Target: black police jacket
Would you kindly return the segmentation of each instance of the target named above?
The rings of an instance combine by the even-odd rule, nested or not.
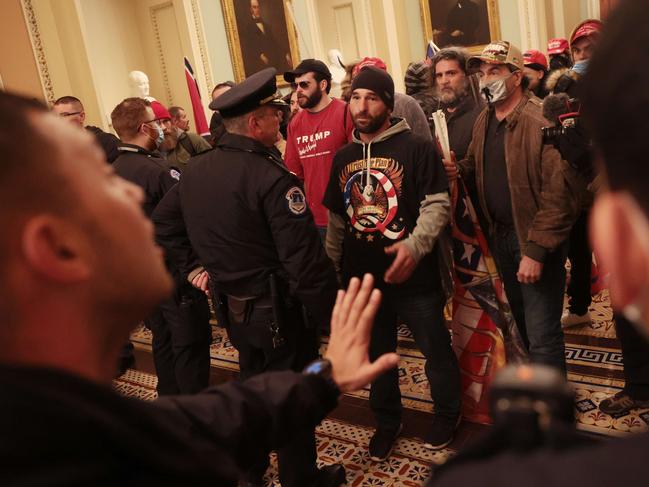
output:
[[[199,260],[191,245],[184,221],[180,204],[179,185],[174,185],[165,195],[156,207],[151,216],[155,229],[155,241],[165,250],[165,261],[178,286],[188,284],[186,280],[189,273],[201,265]]]
[[[121,144],[119,148],[120,154],[113,164],[114,169],[118,175],[139,186],[144,190],[145,198],[143,209],[149,218],[156,206],[169,189],[179,181],[180,171],[172,166],[157,153],[148,151],[138,146],[130,144]]]
[[[248,137],[225,133],[213,151],[195,157],[184,172],[179,186],[182,211],[190,240],[202,264],[208,272],[212,284],[221,292],[239,297],[268,295],[268,278],[273,273],[289,285],[289,293],[300,300],[314,317],[323,323],[328,322],[335,298],[337,285],[333,265],[326,255],[303,192],[301,183],[295,175],[289,172],[273,150]]]

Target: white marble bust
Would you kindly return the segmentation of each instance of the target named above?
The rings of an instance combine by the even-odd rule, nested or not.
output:
[[[144,72],[135,70],[137,71],[131,71],[128,76],[129,78],[129,84],[131,91],[131,96],[143,98],[153,102],[156,98],[151,97],[149,93],[149,78]]]
[[[346,72],[343,66],[344,64],[342,54],[339,50],[335,49],[328,50],[328,57],[330,62],[329,69],[332,75],[332,80],[333,84],[340,85],[346,74]]]

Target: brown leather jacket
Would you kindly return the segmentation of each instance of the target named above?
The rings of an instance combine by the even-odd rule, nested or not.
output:
[[[578,214],[579,208],[578,185],[574,171],[562,158],[555,148],[542,142],[541,127],[550,124],[542,115],[542,102],[527,91],[518,106],[506,117],[505,154],[515,227],[522,254],[542,263],[548,252],[554,251],[567,239]],[[457,163],[463,179],[475,178],[480,205],[489,223],[491,234],[493,229],[486,203],[484,192],[484,147],[489,111],[488,106],[479,114],[473,129],[473,137],[465,159]]]

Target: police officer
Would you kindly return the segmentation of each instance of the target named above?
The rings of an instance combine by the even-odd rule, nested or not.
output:
[[[144,322],[153,334],[152,350],[158,381],[157,390],[159,395],[189,394],[198,392],[208,386],[209,380],[211,330],[209,322],[209,308],[206,297],[192,287],[187,281],[174,261],[173,254],[169,253],[164,258],[176,284],[173,295],[162,303]],[[122,142],[119,147],[120,155],[113,164],[117,174],[141,187],[145,192],[143,208],[148,217],[153,217],[156,227],[156,237],[160,244],[165,245],[160,240],[166,226],[174,225],[180,217],[166,206],[154,214],[154,210],[163,198],[179,180],[180,172],[167,164],[157,151],[164,138],[163,130],[149,101],[139,98],[129,98],[122,101],[111,113],[112,123]]]
[[[275,68],[268,68],[251,76],[218,98],[214,107],[223,117],[226,131],[213,151],[197,156],[187,168],[179,185],[181,206],[191,243],[205,270],[193,279],[198,283],[207,275],[215,301],[226,303],[227,328],[230,339],[239,352],[241,377],[246,378],[264,371],[285,369],[300,370],[318,355],[316,324],[306,321],[303,305],[315,320],[324,324],[329,320],[337,286],[334,270],[324,251],[299,180],[287,170],[273,145],[278,138],[282,101],[276,95]],[[280,481],[284,487],[305,486],[336,486],[345,482],[344,468],[337,464],[317,470],[314,430],[307,430],[278,451]],[[242,479],[241,485],[262,485],[262,476],[268,464],[267,459]]]

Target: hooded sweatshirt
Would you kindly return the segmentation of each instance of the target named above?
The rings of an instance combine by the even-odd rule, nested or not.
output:
[[[334,158],[331,175],[323,203],[329,210],[329,222],[326,246],[327,252],[345,281],[368,272],[374,274],[376,287],[383,289],[393,289],[398,292],[421,291],[439,288],[440,283],[437,259],[432,251],[439,233],[448,222],[449,212],[448,181],[439,155],[431,142],[414,135],[404,119],[392,119],[390,127],[369,143],[363,143],[355,130],[352,142],[339,150]],[[408,246],[418,265],[409,279],[400,285],[387,285],[383,280],[384,274],[394,260],[394,255],[385,254],[385,248],[402,241]]]

